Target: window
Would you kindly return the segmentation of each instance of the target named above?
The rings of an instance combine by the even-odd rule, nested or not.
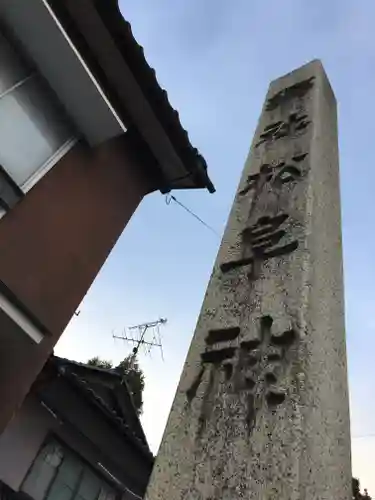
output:
[[[72,146],[75,142],[74,135],[67,118],[56,97],[39,75],[17,55],[4,37],[0,33],[0,165],[21,190],[25,192],[33,186]]]
[[[54,440],[49,442],[42,448],[24,481],[21,489],[35,500],[115,500],[116,495],[116,491],[92,469],[82,461],[79,457]]]

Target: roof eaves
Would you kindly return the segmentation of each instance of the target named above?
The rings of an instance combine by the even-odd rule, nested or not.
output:
[[[161,118],[162,125],[177,149],[190,173],[199,187],[205,187],[212,193],[216,191],[208,175],[206,161],[196,148],[192,146],[187,131],[182,125],[178,112],[170,104],[167,91],[159,86],[155,69],[150,67],[145,57],[144,48],[136,40],[132,32],[131,25],[121,14],[117,0],[95,0],[95,6],[108,30],[112,35],[129,67],[150,103],[157,116]]]
[[[165,179],[167,183],[161,187],[162,192],[167,192],[173,189],[206,188],[212,193],[216,190],[208,175],[206,161],[196,148],[190,142],[187,131],[183,128],[178,113],[170,104],[167,92],[161,88],[157,80],[155,70],[149,66],[145,58],[143,47],[135,40],[129,22],[125,20],[120,11],[117,0],[89,0],[96,10],[105,28],[118,50],[125,64],[129,69],[152,111],[159,121],[161,126],[186,170],[186,174],[173,179]],[[125,122],[129,121],[129,113],[116,88],[110,80],[97,59],[95,53],[91,51],[90,46],[80,32],[69,19],[69,15],[74,17],[71,9],[76,10],[77,3],[59,0],[47,0],[57,16],[63,23],[68,32],[74,33],[76,41],[84,59],[103,86],[103,90],[109,99],[115,106],[116,110]]]
[[[70,360],[66,360],[63,358],[59,358],[59,360],[55,360],[55,355],[52,359],[58,371],[63,377],[77,388],[93,403],[100,408],[103,413],[113,422],[114,422],[121,432],[125,434],[136,447],[149,458],[153,460],[153,455],[148,446],[147,439],[145,442],[134,433],[127,423],[112,410],[107,404],[89,385],[85,380],[81,378],[75,373],[67,368],[67,364],[81,366],[81,364],[74,362],[69,363]]]
[[[59,368],[67,366],[74,368],[75,366],[101,374],[113,376],[121,383],[120,386],[124,388],[128,396],[128,401],[131,406],[132,411],[139,427],[139,429],[144,440],[147,444],[147,440],[142,427],[127,381],[123,376],[116,368],[108,369],[101,368],[65,358],[60,357],[53,355],[50,360]],[[101,397],[96,394],[98,398],[107,409],[117,418],[117,416],[108,406]],[[89,389],[93,392],[96,392],[89,388],[86,381],[78,376],[75,372],[69,371],[69,373],[80,379],[85,385]],[[116,400],[119,397],[116,391],[115,393]],[[64,371],[65,375],[68,372]]]
[[[147,444],[143,443],[141,439],[130,429],[129,425],[110,408],[107,404],[89,385],[86,381],[73,372],[69,372],[66,376],[71,379],[91,398],[101,407],[116,424],[122,431],[140,450],[146,454],[151,457],[153,456]]]
[[[84,363],[60,357],[53,355],[53,361],[59,365],[69,365],[78,366],[78,367],[92,371],[99,372],[105,374],[111,375],[117,378],[117,379],[121,379],[121,375],[114,369],[107,369],[95,366],[89,365],[86,363]]]

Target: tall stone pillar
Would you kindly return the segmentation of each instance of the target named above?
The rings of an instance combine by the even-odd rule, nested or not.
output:
[[[314,61],[271,83],[210,281],[146,496],[147,500],[231,500],[239,498],[269,500],[349,500],[351,481],[350,444],[344,314],[336,105],[335,98],[321,63]]]

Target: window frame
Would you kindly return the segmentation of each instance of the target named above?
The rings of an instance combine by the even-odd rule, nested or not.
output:
[[[46,111],[46,116],[50,118],[53,114],[57,114],[65,124],[68,133],[58,146],[48,158],[43,159],[36,169],[27,177],[19,183],[13,178],[10,167],[4,164],[0,165],[0,219],[9,211],[11,210],[16,203],[10,206],[2,196],[1,189],[1,185],[5,183],[4,178],[6,178],[6,192],[13,191],[15,185],[17,188],[18,201],[44,177],[76,144],[82,140],[81,136],[66,110],[58,97],[45,78],[38,70],[34,63],[26,55],[22,47],[14,37],[12,33],[8,30],[0,22],[0,43],[4,43],[4,53],[14,57],[15,66],[20,75],[20,79],[15,78],[13,83],[3,89],[0,93],[0,101],[19,89],[30,87],[29,82],[32,81],[36,82],[34,90],[50,105],[50,109]],[[32,109],[25,108],[28,113]],[[27,89],[24,95],[28,95]],[[32,119],[33,114],[28,117]]]
[[[116,482],[102,472],[99,467],[97,467],[68,444],[59,436],[53,432],[49,432],[43,441],[32,461],[19,487],[19,491],[29,495],[30,498],[34,500],[27,491],[23,489],[26,480],[32,471],[35,465],[37,460],[45,447],[53,442],[59,445],[70,454],[72,454],[83,466],[82,470],[79,476],[79,480],[77,484],[73,495],[70,500],[74,500],[76,494],[79,490],[82,478],[86,469],[87,469],[100,479],[99,480],[105,484],[115,492],[115,500],[121,500],[123,492],[122,490]],[[46,500],[53,485],[61,465],[61,463],[56,469],[56,473],[47,488],[42,500]]]
[[[79,141],[78,137],[72,136],[63,144],[61,146],[47,161],[43,164],[19,187],[23,193],[23,194],[27,194],[30,189],[31,189],[70,151]]]

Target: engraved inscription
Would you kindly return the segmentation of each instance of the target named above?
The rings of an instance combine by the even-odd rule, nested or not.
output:
[[[265,127],[264,131],[260,134],[260,138],[255,147],[258,147],[262,144],[267,144],[272,143],[282,138],[297,136],[304,134],[311,122],[308,118],[308,115],[297,112],[294,112],[289,115],[287,120],[282,120],[272,123]]]
[[[240,328],[238,327],[229,327],[231,328],[218,329],[214,330],[210,330],[207,337],[206,338],[206,344],[209,345],[220,342],[233,340],[238,337],[238,336],[240,332]]]
[[[290,189],[283,194],[283,185],[292,184],[304,175],[303,165],[308,153],[298,153],[287,159],[283,159],[274,164],[262,164],[258,173],[249,175],[244,186],[239,192],[238,196],[243,197],[252,192],[247,226],[241,233],[242,244],[240,257],[223,263],[219,266],[224,273],[236,268],[250,265],[249,279],[258,279],[261,263],[272,257],[281,256],[292,252],[298,248],[298,241],[289,237],[287,230],[289,215],[283,211],[288,202],[282,203],[284,196],[290,197]],[[266,216],[257,216],[264,210]]]
[[[233,361],[235,357],[237,348],[235,347],[222,347],[212,348],[212,344],[218,344],[236,339],[240,332],[240,327],[231,327],[223,329],[210,330],[206,338],[206,350],[201,353],[201,367],[199,373],[186,393],[189,404],[194,399],[201,383],[207,366],[211,366],[208,383],[203,396],[202,401],[201,413],[199,418],[198,429],[198,436],[200,436],[207,422],[210,418],[213,407],[213,399],[217,389],[219,371],[223,370],[226,382],[231,379],[233,371]]]
[[[220,267],[222,272],[225,273],[239,267],[251,265],[252,269],[248,276],[253,279],[257,278],[260,264],[264,261],[273,257],[279,256],[290,253],[298,248],[298,241],[294,240],[279,244],[287,234],[284,224],[288,218],[287,214],[283,213],[273,217],[269,216],[260,217],[255,224],[247,227],[243,230],[242,235],[243,242],[246,248],[250,250],[250,255],[222,263]]]
[[[277,186],[298,180],[301,176],[302,172],[301,173],[300,163],[304,161],[307,156],[307,153],[303,153],[292,156],[290,161],[279,161],[276,165],[266,164],[262,164],[260,168],[259,173],[248,176],[245,187],[238,193],[241,197],[253,190],[258,192],[266,182],[269,182],[272,186],[277,187]]]
[[[240,355],[234,376],[235,380],[235,391],[252,390],[262,399],[264,398],[270,408],[280,405],[285,400],[286,394],[285,389],[280,386],[279,381],[280,376],[284,373],[286,353],[296,339],[295,331],[291,329],[283,332],[279,335],[272,333],[272,329],[273,319],[269,316],[263,316],[260,321],[260,334],[258,339],[245,340],[240,343]]]
[[[288,87],[284,88],[269,99],[268,100],[266,106],[266,111],[271,111],[288,102],[296,98],[301,99],[310,91],[314,84],[315,77],[311,77]]]
[[[187,397],[190,402],[195,396],[203,377],[206,365],[211,364],[221,366],[224,361],[229,361],[235,356],[236,348],[232,347],[223,347],[225,348],[207,349],[201,354],[201,360],[202,366],[196,378],[193,382],[191,386],[187,391]],[[214,344],[218,344],[236,339],[240,333],[240,327],[230,327],[228,328],[210,330],[205,340],[206,342],[206,346],[211,346]],[[228,372],[230,363],[226,362],[225,365]]]
[[[281,332],[272,332],[273,319],[269,316],[264,316],[260,319],[259,334],[254,338],[241,340],[239,346],[233,347],[212,348],[211,340],[214,331],[216,344],[233,340],[239,336],[241,328],[230,328],[211,331],[206,338],[206,349],[201,355],[201,369],[186,394],[189,402],[195,397],[207,366],[211,366],[208,382],[202,398],[202,405],[198,433],[200,435],[207,421],[210,417],[220,378],[220,371],[225,375],[221,380],[226,386],[225,392],[239,395],[241,393],[246,393],[246,425],[250,433],[255,424],[256,414],[265,401],[268,408],[273,409],[282,404],[286,397],[286,389],[280,385],[280,378],[286,374],[288,351],[297,338],[294,328]]]
[[[286,233],[285,229],[279,229],[288,218],[288,214],[281,214],[275,217],[265,216],[258,219],[257,223],[244,229],[242,235],[243,240],[245,244],[250,245],[253,255],[260,258],[265,259],[284,254],[297,248],[299,242],[295,241],[282,245],[277,245]]]

